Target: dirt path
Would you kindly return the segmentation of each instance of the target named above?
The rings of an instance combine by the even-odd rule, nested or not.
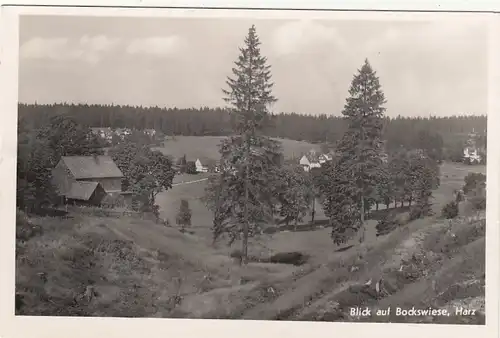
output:
[[[196,183],[201,182],[208,180],[208,178],[202,178],[204,179],[192,180],[194,181],[181,182],[172,184],[172,188],[173,187],[181,185]]]

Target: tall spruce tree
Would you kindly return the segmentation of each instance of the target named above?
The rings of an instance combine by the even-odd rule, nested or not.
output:
[[[410,219],[416,219],[427,216],[432,214],[432,206],[431,202],[432,194],[432,190],[436,188],[439,184],[438,180],[439,172],[436,168],[436,161],[425,156],[418,156],[415,154],[410,154],[410,172],[408,176],[411,178],[409,184],[412,189],[412,194],[415,201],[415,205],[411,206],[410,213]]]
[[[354,77],[349,90],[349,96],[342,112],[348,123],[348,128],[337,145],[338,161],[329,171],[330,182],[335,182],[337,186],[330,184],[326,192],[325,208],[332,223],[332,236],[335,242],[340,243],[344,242],[361,229],[360,243],[364,241],[364,230],[365,215],[370,206],[370,197],[376,185],[378,173],[383,164],[382,159],[383,146],[382,139],[385,97],[376,73],[366,59],[364,64]]]
[[[273,180],[277,180],[277,167],[282,161],[281,144],[263,135],[269,116],[268,107],[277,100],[272,94],[271,72],[267,60],[260,52],[260,42],[254,25],[249,30],[238,58],[232,71],[234,77],[228,77],[227,82],[228,89],[223,91],[226,101],[229,105],[234,135],[224,140],[220,148],[222,169],[219,178],[212,181],[207,190],[207,201],[214,213],[214,240],[224,233],[229,233],[231,241],[242,237],[242,263],[247,264],[249,237],[258,232],[259,225],[269,220],[273,212],[274,185]]]

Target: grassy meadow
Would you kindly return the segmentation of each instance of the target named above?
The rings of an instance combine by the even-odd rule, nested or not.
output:
[[[186,155],[187,159],[195,161],[198,157],[207,157],[214,160],[220,158],[219,149],[219,143],[225,138],[222,136],[205,136],[201,137],[195,136],[177,136],[173,137],[168,137],[165,139],[163,147],[154,148],[155,150],[159,150],[166,155],[169,155],[176,158]],[[285,158],[291,158],[298,157],[312,149],[319,151],[321,146],[306,142],[287,139],[275,139],[281,142]]]

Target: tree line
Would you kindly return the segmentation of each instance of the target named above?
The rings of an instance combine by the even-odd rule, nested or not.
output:
[[[69,104],[65,103],[45,105],[20,103],[18,109],[20,119],[26,120],[35,127],[39,127],[47,122],[52,116],[67,115],[72,117],[82,126],[140,129],[154,129],[167,135],[204,136],[228,136],[232,134],[232,124],[230,110],[221,108],[186,108],[135,107],[116,105]],[[384,116],[382,121],[386,146],[391,149],[402,147],[415,150],[422,141],[421,133],[431,134],[431,138],[423,138],[428,141],[432,140],[442,148],[448,158],[460,156],[469,133],[473,131],[483,133],[486,128],[486,116],[460,116],[423,118],[419,117],[401,117],[391,118]],[[332,114],[307,115],[292,113],[269,114],[269,123],[262,130],[264,135],[277,138],[285,138],[326,145],[336,143],[347,130],[348,121],[336,112]]]

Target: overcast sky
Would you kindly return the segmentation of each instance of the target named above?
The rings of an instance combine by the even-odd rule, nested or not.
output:
[[[272,110],[286,112],[340,114],[353,76],[366,57],[377,72],[387,99],[387,115],[426,116],[431,113],[438,116],[466,113],[485,114],[487,105],[487,28],[477,20],[414,22],[306,20],[182,18],[54,17],[22,17],[20,25],[20,39],[19,100],[27,103],[82,102],[177,107],[224,106],[222,90],[250,25],[255,24],[262,43],[262,51],[272,66],[275,96],[279,99]]]

